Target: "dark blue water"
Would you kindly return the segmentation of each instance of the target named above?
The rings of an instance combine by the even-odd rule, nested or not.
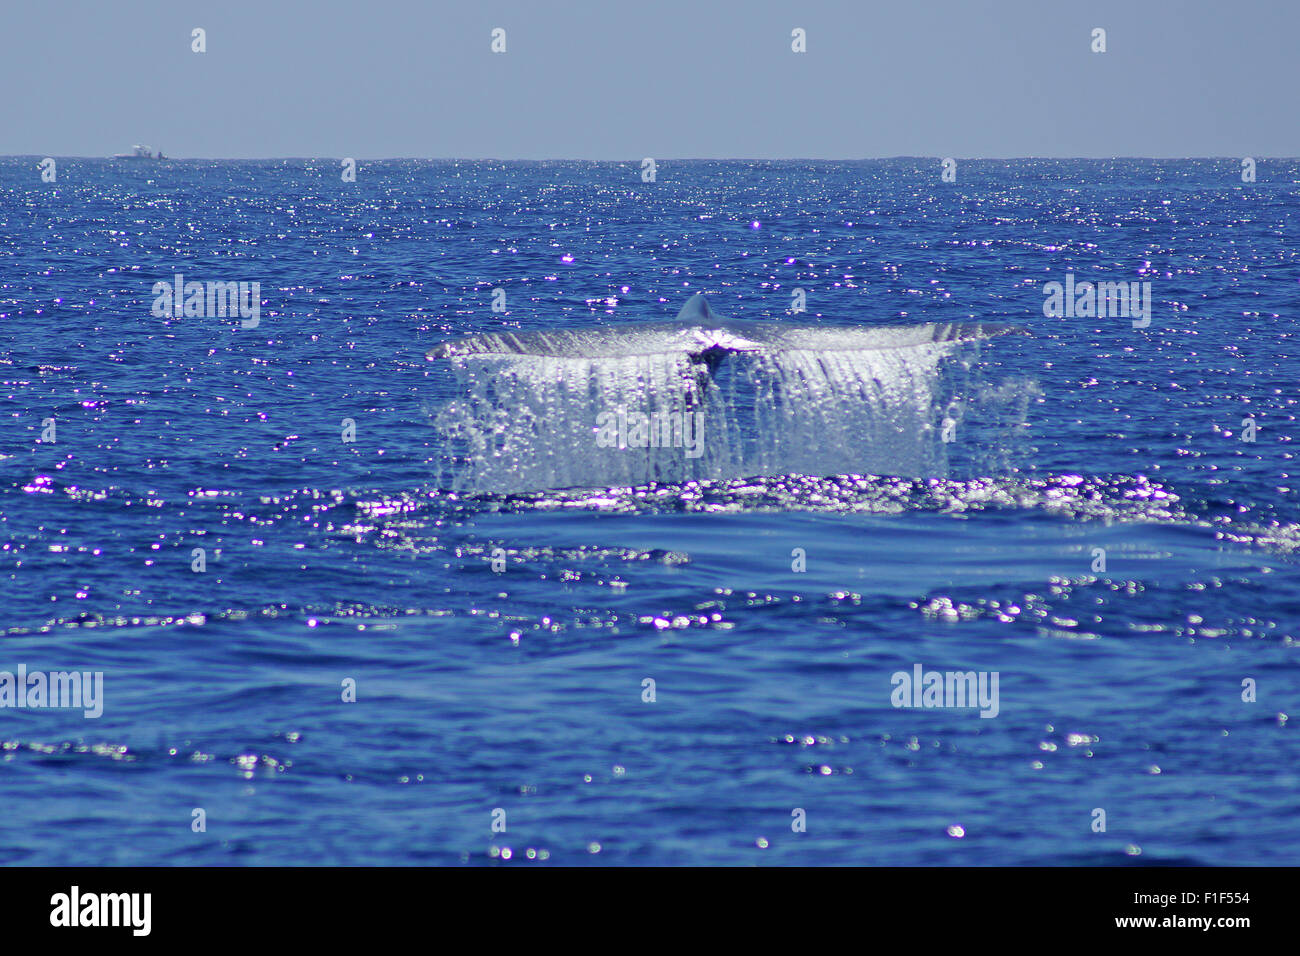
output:
[[[1300,708],[1297,435],[1300,162],[1261,163],[1259,183],[1242,184],[1236,161],[963,162],[958,184],[940,184],[936,162],[661,163],[657,183],[641,183],[638,164],[389,162],[365,164],[350,185],[332,161],[114,163],[68,159],[42,184],[33,158],[0,160],[0,671],[103,671],[103,716],[66,709],[0,708],[0,862],[27,864],[711,863],[716,864],[1300,863],[1296,711]],[[998,448],[962,445],[979,431],[957,431],[950,472],[920,475],[766,474],[727,480],[479,494],[461,487],[434,419],[462,386],[423,360],[431,346],[467,332],[666,319],[696,290],[736,318],[788,321],[792,288],[808,290],[808,322],[1014,321],[1031,333],[985,344],[971,370],[1022,403]],[[179,272],[190,279],[261,282],[261,320],[154,317],[152,285]],[[891,706],[891,674],[924,668],[999,673],[1000,713]],[[1040,284],[1077,279],[1153,283],[1150,326],[1119,318],[1045,317]],[[507,290],[507,313],[491,312],[491,289]]]

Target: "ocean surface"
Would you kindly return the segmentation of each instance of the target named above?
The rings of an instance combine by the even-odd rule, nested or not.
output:
[[[125,162],[58,158],[54,183],[28,157],[0,159],[0,672],[103,672],[102,716],[67,707],[0,707],[0,863],[33,865],[1300,864],[1300,524],[1298,463],[1300,161],[1259,161],[1258,182],[1242,183],[1240,161],[965,161],[947,184],[935,160],[659,163],[655,182],[642,182],[640,163],[363,161],[350,184],[335,160]],[[734,355],[716,380],[732,444],[697,458],[572,442],[605,406],[604,358],[534,360],[525,374],[426,361],[427,350],[463,335],[670,320],[693,292],[736,320],[812,325],[1004,322],[1026,331],[884,367],[817,357],[768,395]],[[999,675],[997,716],[967,707],[895,707],[893,675],[916,668]],[[1152,284],[1149,324],[1115,316],[1045,315],[1044,285],[1073,280]],[[155,314],[155,282],[260,282],[259,319]],[[673,382],[631,377],[618,386],[671,401]],[[547,427],[562,420],[578,429],[551,443]]]

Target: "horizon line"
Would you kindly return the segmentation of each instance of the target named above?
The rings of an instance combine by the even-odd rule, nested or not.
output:
[[[807,156],[803,157],[749,156],[673,156],[652,157],[656,163],[665,162],[865,162],[908,159],[941,160],[948,158],[965,161],[1066,160],[1145,160],[1156,161],[1179,160],[1239,160],[1244,158],[1291,161],[1300,160],[1300,156],[1273,156],[1262,154],[1174,155],[1040,155],[972,156],[929,154],[898,154],[885,156]],[[641,163],[647,158],[558,156],[548,157],[454,156],[383,156],[373,157],[321,155],[309,156],[165,156],[161,159],[126,156],[35,153],[0,154],[0,160],[42,158],[109,161],[119,159],[135,162],[183,161],[255,162],[278,161],[339,161],[350,159],[360,162],[428,161],[433,162],[558,162]]]

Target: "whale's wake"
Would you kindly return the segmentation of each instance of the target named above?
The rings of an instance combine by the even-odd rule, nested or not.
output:
[[[1017,330],[1006,325],[938,323],[899,326],[843,327],[731,321],[714,314],[701,294],[687,302],[675,322],[524,333],[490,333],[446,343],[430,351],[427,358],[452,367],[462,381],[462,396],[436,412],[435,423],[450,443],[449,486],[465,490],[507,492],[546,488],[612,486],[778,474],[864,474],[942,476],[948,473],[950,448],[973,426],[987,427],[990,390],[972,375],[975,364],[962,347]],[[1024,389],[1011,396],[1017,421],[1024,421]]]

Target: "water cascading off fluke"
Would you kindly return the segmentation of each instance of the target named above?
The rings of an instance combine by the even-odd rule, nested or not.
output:
[[[1021,330],[1004,324],[951,323],[869,326],[841,326],[729,320],[714,313],[703,295],[695,294],[672,322],[634,323],[542,331],[484,333],[440,344],[425,357],[456,372],[461,396],[435,411],[434,422],[448,442],[445,484],[457,490],[507,492],[566,487],[593,487],[793,473],[943,476],[947,470],[945,425],[965,398],[962,382],[944,379],[945,366],[954,366],[960,380],[970,363],[946,362],[962,345]]]

